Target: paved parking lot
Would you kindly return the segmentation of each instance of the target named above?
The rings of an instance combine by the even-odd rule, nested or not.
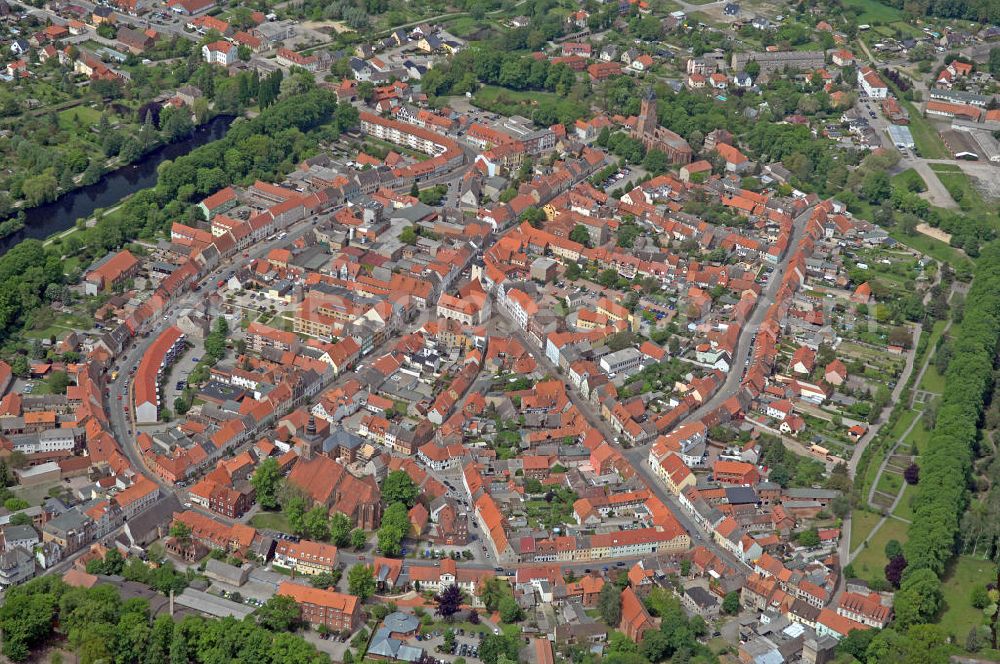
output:
[[[184,388],[178,389],[178,381],[185,381],[200,359],[204,352],[202,341],[188,336],[189,347],[170,369],[162,385],[163,403],[172,410],[175,399],[181,394]]]
[[[443,635],[424,641],[412,641],[411,645],[422,647],[430,657],[448,662],[452,662],[460,657],[464,657],[467,662],[476,662],[480,661],[478,657],[467,653],[462,656],[460,649],[462,645],[477,647],[480,642],[479,636],[466,634],[465,636],[459,636],[456,632],[456,652],[453,654],[442,653],[437,651],[438,646],[443,646],[444,639]]]

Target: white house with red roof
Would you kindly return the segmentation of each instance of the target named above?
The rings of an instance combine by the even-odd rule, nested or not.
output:
[[[213,64],[218,64],[224,66],[228,66],[236,61],[238,52],[237,46],[234,44],[225,40],[219,40],[202,46],[202,53],[204,61]]]

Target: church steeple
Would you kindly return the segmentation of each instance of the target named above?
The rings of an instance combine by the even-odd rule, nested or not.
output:
[[[652,136],[655,132],[658,122],[656,98],[651,84],[644,94],[641,102],[639,115],[636,128],[638,133],[643,136]]]

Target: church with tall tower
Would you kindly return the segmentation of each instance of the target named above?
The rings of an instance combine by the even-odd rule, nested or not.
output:
[[[682,165],[690,163],[692,159],[692,150],[686,140],[676,133],[658,124],[657,107],[655,95],[650,87],[641,101],[640,112],[634,127],[631,132],[631,137],[641,141],[647,150],[658,150],[664,152],[672,164]]]

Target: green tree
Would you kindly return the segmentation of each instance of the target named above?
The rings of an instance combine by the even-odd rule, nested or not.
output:
[[[330,535],[330,519],[326,507],[322,505],[317,505],[304,514],[303,523],[306,535],[311,539],[319,541],[324,541],[328,539]]]
[[[276,459],[269,457],[259,463],[251,479],[251,483],[254,489],[258,502],[263,509],[274,509],[279,506],[278,495],[282,479],[280,468]]]
[[[366,544],[368,539],[368,535],[362,528],[356,528],[350,532],[350,546],[356,550],[361,550]]]
[[[268,629],[275,632],[284,632],[291,631],[301,620],[301,609],[293,598],[283,595],[273,595],[257,612],[257,619],[259,624]]]
[[[381,494],[384,501],[389,504],[398,503],[402,503],[408,508],[414,507],[419,493],[419,489],[407,473],[403,470],[398,470],[389,473],[383,481],[381,489]]]
[[[607,625],[614,627],[620,624],[622,606],[620,590],[615,584],[609,583],[605,583],[599,594],[597,605],[598,612]]]
[[[376,582],[370,567],[362,563],[358,563],[351,567],[348,573],[348,587],[349,593],[364,601],[374,594],[376,587]]]
[[[734,591],[727,594],[724,598],[722,606],[722,611],[729,615],[735,615],[739,612],[740,604],[740,598],[739,593]]]
[[[577,224],[570,233],[569,239],[585,246],[590,246],[590,234],[586,226],[581,224]]]
[[[856,629],[850,631],[844,638],[839,641],[836,650],[837,654],[849,654],[855,659],[860,662],[866,661],[866,652],[873,639],[880,631],[876,629],[866,629],[864,630]]]
[[[522,619],[522,611],[514,597],[510,595],[506,595],[499,601],[499,613],[501,621],[508,624],[512,624],[518,622]]]
[[[55,176],[48,172],[26,177],[22,184],[21,189],[26,203],[30,206],[35,206],[48,201],[54,200],[57,193],[58,182]]]
[[[986,588],[982,585],[978,585],[973,588],[970,597],[970,602],[973,607],[979,609],[985,609],[991,602]]]
[[[185,522],[177,520],[172,525],[168,534],[186,547],[190,543],[192,531],[190,526]]]
[[[652,662],[657,662],[662,661],[671,655],[674,649],[670,637],[661,630],[650,630],[644,635],[641,646],[638,650],[646,659]]]
[[[894,599],[894,609],[897,623],[904,627],[928,621],[934,617],[941,605],[942,597],[939,580],[932,570],[924,568],[909,574],[902,584]]]
[[[9,512],[14,512],[28,508],[30,505],[26,500],[16,497],[12,497],[5,500],[3,504],[5,509]]]
[[[489,633],[483,639],[481,643],[479,652],[481,661],[485,664],[497,664],[504,657],[513,662],[518,662],[518,642],[514,637],[503,634],[495,634]]]
[[[817,529],[811,528],[797,534],[796,538],[799,544],[804,547],[814,547],[819,545],[820,541],[819,535]]]
[[[398,502],[389,506],[383,515],[382,522],[377,534],[379,549],[387,556],[400,556],[403,541],[410,529],[408,511],[404,503]]]
[[[0,629],[3,633],[3,654],[14,661],[23,661],[29,658],[32,649],[41,643],[51,635],[57,611],[57,594],[49,592],[49,580],[43,582],[39,579],[22,586],[8,590],[5,600],[0,607]]]
[[[349,518],[344,514],[340,512],[336,512],[331,518],[330,523],[330,537],[333,543],[339,547],[345,547],[350,545],[352,524]]]
[[[643,162],[644,168],[650,173],[654,175],[659,175],[669,170],[670,162],[669,158],[663,151],[653,149],[647,152]]]
[[[505,597],[512,594],[510,587],[504,580],[494,576],[489,576],[483,583],[483,584],[480,598],[488,612],[498,611],[500,602]]]
[[[884,171],[874,171],[867,175],[862,182],[861,191],[861,196],[866,200],[876,202],[881,201],[889,197],[891,193],[891,183],[888,174]]]
[[[532,227],[541,228],[546,218],[544,211],[534,206],[529,206],[521,215],[521,221],[528,222]]]
[[[334,570],[334,572],[311,575],[309,579],[310,585],[317,588],[335,588],[341,578],[342,574],[340,570]]]
[[[418,235],[413,225],[405,226],[400,233],[400,241],[409,245],[415,245],[418,239]]]
[[[304,518],[308,504],[305,498],[300,495],[292,495],[282,499],[282,506],[291,528],[295,534],[303,534],[305,530]]]
[[[50,391],[54,394],[58,394],[62,395],[66,394],[67,389],[70,384],[70,381],[67,372],[63,371],[54,371],[47,380]]]

